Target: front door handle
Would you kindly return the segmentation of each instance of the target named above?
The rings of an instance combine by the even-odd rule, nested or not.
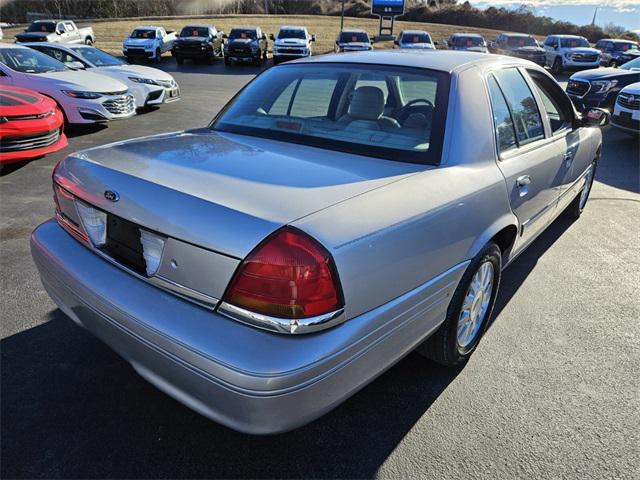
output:
[[[525,175],[518,177],[516,180],[516,184],[518,188],[522,188],[527,186],[531,183],[531,179],[529,175]]]
[[[566,168],[570,167],[573,161],[574,157],[574,153],[570,151],[569,151],[565,153],[564,152],[563,159]]]

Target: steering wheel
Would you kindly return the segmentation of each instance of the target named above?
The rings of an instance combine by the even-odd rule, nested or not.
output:
[[[430,100],[421,98],[417,98],[408,102],[408,103],[398,109],[393,115],[400,124],[403,124],[404,122],[411,113],[411,109],[422,109],[434,110],[434,105]],[[426,103],[425,107],[415,107],[419,103]]]

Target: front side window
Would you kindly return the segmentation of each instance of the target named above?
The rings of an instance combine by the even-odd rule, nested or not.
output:
[[[69,69],[64,64],[53,58],[41,52],[28,48],[2,48],[0,51],[0,63],[2,63],[11,69],[23,73],[36,74],[54,71],[64,71]]]
[[[69,48],[92,64],[98,67],[105,66],[113,66],[124,65],[124,62],[113,56],[99,49],[92,47],[71,47]]]
[[[553,133],[572,125],[573,113],[570,101],[559,86],[551,79],[545,75],[534,70],[529,70],[528,72],[534,83],[536,89],[541,99]]]
[[[314,64],[288,65],[268,70],[250,83],[232,103],[228,105],[211,126],[214,130],[268,138],[400,161],[419,163],[439,163],[444,127],[446,117],[449,77],[446,73],[414,68],[360,65],[343,63],[329,64]],[[396,101],[403,97],[401,104]]]
[[[498,152],[501,153],[517,146],[515,131],[510,111],[501,90],[493,76],[488,77],[488,84],[491,103],[498,146]]]
[[[535,100],[532,93],[520,72],[515,68],[508,68],[495,72],[495,75],[502,90],[512,115],[515,126],[518,144],[523,145],[544,137],[541,117]]]

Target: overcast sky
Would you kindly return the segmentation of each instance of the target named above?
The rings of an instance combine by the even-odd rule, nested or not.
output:
[[[600,7],[596,19],[596,24],[604,25],[610,22],[623,26],[630,30],[640,31],[640,0],[523,0],[498,0],[494,1],[478,0],[469,0],[472,5],[482,8],[492,5],[516,8],[523,3],[532,6],[536,13],[558,19],[572,22],[581,25],[590,24],[596,7]]]

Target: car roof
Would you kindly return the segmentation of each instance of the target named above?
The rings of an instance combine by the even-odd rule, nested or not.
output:
[[[436,70],[450,73],[474,65],[486,65],[506,63],[527,66],[533,65],[533,63],[525,60],[506,56],[464,51],[440,50],[426,52],[422,51],[402,49],[395,50],[381,50],[375,51],[331,54],[308,57],[287,63],[291,64],[310,63],[345,63],[413,67]]]
[[[0,48],[14,48],[27,49],[30,48],[26,46],[21,44],[16,43],[12,43],[0,42]]]
[[[211,27],[215,28],[214,25],[210,24],[188,24],[181,28],[207,28]]]
[[[366,33],[368,32],[362,29],[354,29],[348,28],[340,31],[339,33]]]
[[[453,33],[452,36],[456,36],[475,37],[482,38],[482,35],[477,33],[473,33],[455,32],[457,33]]]
[[[562,34],[555,34],[551,35],[548,36],[551,36],[561,38],[584,38],[584,37],[580,35]]]
[[[284,25],[279,27],[280,30],[284,29],[297,30],[305,30],[306,28],[307,27],[299,26]]]
[[[405,34],[428,34],[428,32],[424,30],[403,30],[402,33]]]
[[[605,39],[600,39],[603,40],[616,42],[620,42],[637,44],[639,42],[632,41],[634,40],[624,39],[619,39],[607,38]]]
[[[531,37],[534,35],[523,33],[511,33],[503,32],[502,35],[514,37]]]
[[[252,26],[235,26],[237,27],[232,27],[231,31],[232,30],[238,29],[247,30],[256,30],[260,27]]]
[[[147,25],[142,25],[144,26],[138,26],[134,28],[134,30],[143,29],[156,29],[163,28],[163,27]]]

